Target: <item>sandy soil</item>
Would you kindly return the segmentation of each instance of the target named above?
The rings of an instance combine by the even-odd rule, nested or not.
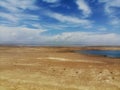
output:
[[[120,50],[120,47],[23,47],[21,46],[17,47],[1,46],[0,49],[0,90],[120,90],[120,59],[110,58],[102,56],[87,55],[75,53],[72,51],[77,50],[95,49],[102,50]]]

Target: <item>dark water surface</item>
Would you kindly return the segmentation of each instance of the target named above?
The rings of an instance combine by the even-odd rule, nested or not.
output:
[[[83,51],[80,50],[75,52],[85,54],[97,55],[100,55],[108,57],[119,58],[120,58],[120,50],[81,50]]]

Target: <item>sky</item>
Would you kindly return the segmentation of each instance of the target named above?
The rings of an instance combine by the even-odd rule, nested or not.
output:
[[[53,45],[57,46],[62,45],[90,45],[88,46],[97,45],[120,45],[120,0],[0,0],[0,44],[11,45],[11,44],[20,45]]]

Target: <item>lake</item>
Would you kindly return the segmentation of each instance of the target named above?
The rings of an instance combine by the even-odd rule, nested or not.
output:
[[[75,52],[85,54],[97,55],[100,55],[108,57],[119,58],[120,58],[120,50],[80,50]]]

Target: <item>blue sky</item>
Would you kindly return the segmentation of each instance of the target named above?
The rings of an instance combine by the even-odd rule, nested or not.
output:
[[[0,0],[0,44],[9,44],[28,45],[120,45],[120,0]]]

